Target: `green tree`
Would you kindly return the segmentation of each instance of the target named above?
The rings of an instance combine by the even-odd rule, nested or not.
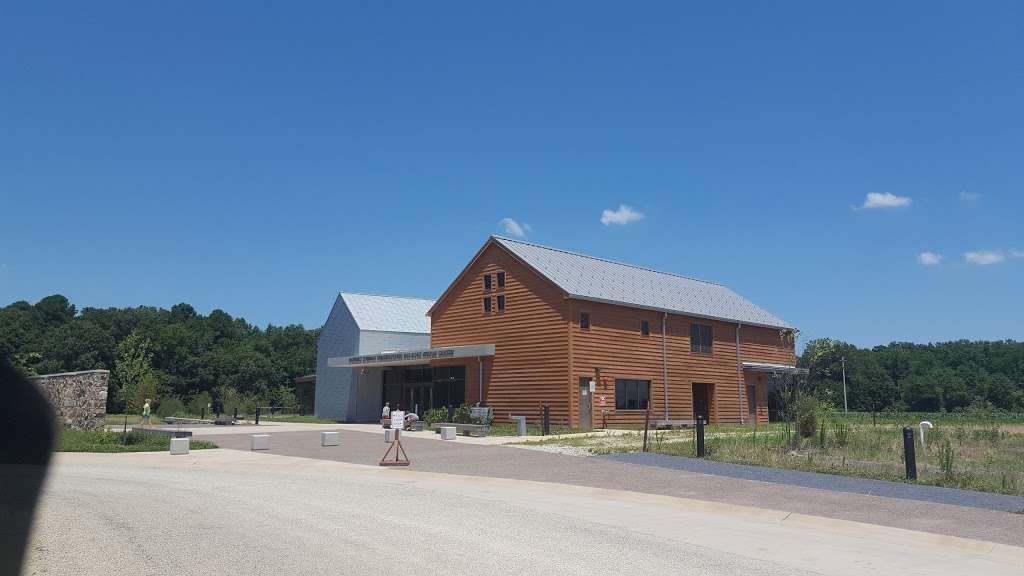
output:
[[[117,358],[115,362],[110,381],[112,390],[108,392],[108,411],[110,411],[109,398],[114,397],[118,403],[116,407],[122,410],[129,411],[134,409],[140,393],[149,393],[151,398],[156,396],[156,378],[153,374],[152,360],[154,355],[150,350],[150,341],[136,332],[131,332],[117,347]]]

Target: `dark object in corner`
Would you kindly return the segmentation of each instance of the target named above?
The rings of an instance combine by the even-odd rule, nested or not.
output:
[[[0,356],[0,388],[5,394],[5,399],[0,404],[0,488],[0,551],[0,574],[20,574],[36,505],[46,473],[56,432],[53,413],[48,403],[33,385],[13,368],[5,357]]]

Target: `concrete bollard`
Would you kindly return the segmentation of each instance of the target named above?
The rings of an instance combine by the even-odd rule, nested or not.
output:
[[[320,436],[321,438],[321,446],[339,446],[339,437],[338,432],[321,432]]]
[[[251,450],[269,450],[270,446],[270,439],[269,435],[263,434],[255,434],[251,436]]]
[[[516,432],[516,436],[526,436],[526,416],[517,416],[509,414],[509,420],[515,423]]]
[[[385,443],[392,443],[395,441],[396,435],[397,430],[389,428],[385,430]]]
[[[182,437],[180,438],[171,438],[170,445],[170,455],[185,455],[189,453],[190,439],[187,437]]]
[[[456,427],[452,426],[442,426],[440,428],[441,440],[454,440],[456,437]]]

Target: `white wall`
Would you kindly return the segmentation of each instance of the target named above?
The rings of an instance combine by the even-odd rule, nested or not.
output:
[[[327,359],[333,357],[344,357],[358,354],[359,344],[359,328],[339,295],[321,331],[317,347],[317,362],[315,400],[315,416],[343,420],[348,418],[347,406],[353,370],[345,368],[331,368],[327,366]]]
[[[423,349],[430,348],[430,334],[371,331],[360,331],[340,295],[321,331],[318,343],[315,403],[315,416],[346,421],[373,422],[379,419],[381,407],[382,385],[382,371],[378,368],[369,368],[362,372],[358,369],[327,367],[327,358],[381,353],[385,351]]]

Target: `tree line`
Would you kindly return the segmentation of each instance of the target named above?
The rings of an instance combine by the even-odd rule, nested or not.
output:
[[[219,309],[203,315],[184,302],[167,309],[146,306],[123,308],[84,308],[79,310],[63,295],[50,295],[33,304],[21,300],[0,309],[0,352],[25,374],[31,375],[95,369],[111,370],[108,394],[108,412],[137,411],[146,398],[153,399],[162,415],[187,410],[197,413],[211,403],[222,412],[250,411],[258,405],[291,405],[295,404],[293,378],[315,372],[318,330],[308,330],[300,325],[256,327]]]
[[[1024,342],[1007,341],[958,341],[929,344],[893,343],[868,349],[831,339],[819,339],[809,341],[799,359],[799,365],[809,370],[805,386],[821,399],[826,399],[839,409],[843,407],[842,371],[845,358],[848,403],[850,411],[881,411],[950,412],[974,408],[1024,412]]]
[[[300,325],[256,327],[219,309],[203,316],[186,303],[174,305],[170,310],[152,307],[78,309],[62,295],[52,295],[32,304],[21,300],[0,309],[0,352],[27,375],[94,369],[111,369],[108,411],[137,410],[145,398],[157,399],[163,414],[189,407],[196,414],[211,403],[222,412],[250,411],[257,405],[294,405],[293,378],[315,372],[317,330],[307,330]],[[842,368],[845,360],[849,409],[856,411],[953,411],[974,407],[1024,412],[1024,341],[960,341],[932,344],[895,343],[863,349],[835,339],[810,340],[797,362],[809,371],[804,387],[839,408],[843,407]]]

